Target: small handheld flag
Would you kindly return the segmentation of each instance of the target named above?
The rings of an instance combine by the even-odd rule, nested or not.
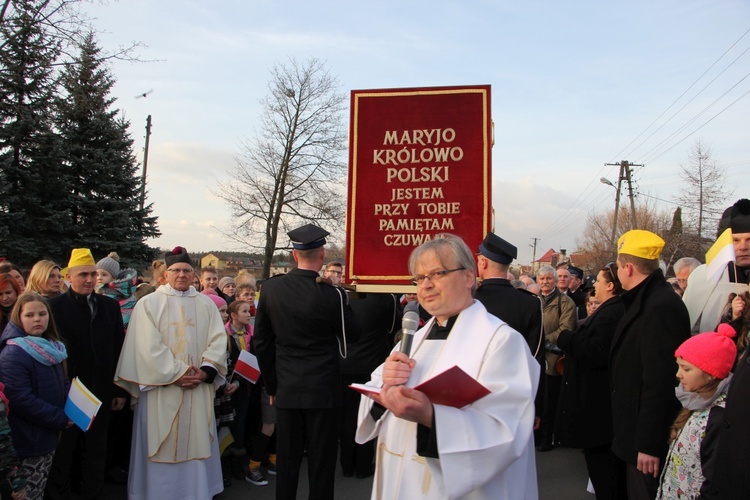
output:
[[[67,416],[80,428],[85,432],[90,428],[97,413],[102,403],[77,377],[72,380],[68,397],[64,409]]]
[[[254,384],[257,382],[260,375],[260,370],[256,356],[245,350],[241,350],[235,366],[234,373],[244,378]]]
[[[718,283],[724,270],[729,262],[733,262],[736,258],[735,254],[731,229],[729,228],[722,233],[706,254],[706,278],[714,284]]]
[[[233,435],[228,427],[221,427],[218,432],[219,444],[220,455],[223,455],[227,448],[235,441]]]

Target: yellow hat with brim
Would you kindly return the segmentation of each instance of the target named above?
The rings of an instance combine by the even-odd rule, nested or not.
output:
[[[664,240],[654,233],[644,230],[632,230],[623,234],[618,241],[618,254],[626,254],[650,260],[658,259],[665,244]]]
[[[90,250],[91,249],[83,248],[72,249],[71,257],[68,264],[68,270],[74,267],[81,266],[95,266],[96,263]]]

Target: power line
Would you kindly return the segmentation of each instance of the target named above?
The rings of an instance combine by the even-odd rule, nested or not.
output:
[[[645,133],[665,114],[694,86],[717,64],[750,32],[749,28],[707,69],[673,102],[669,106],[626,146],[620,151],[609,161],[606,163],[612,163],[617,158],[622,156],[625,150],[626,150]]]
[[[631,156],[646,142],[669,123],[671,121],[681,112],[710,86],[740,58],[750,50],[750,46],[733,61],[700,90],[678,110],[631,151],[627,156]],[[699,117],[705,110],[703,111],[683,125],[683,128],[688,126],[693,121]],[[720,97],[721,98],[743,81],[747,76],[738,82]],[[674,134],[672,134],[661,143],[668,141]],[[646,153],[647,156],[650,153]]]
[[[743,94],[704,123],[686,135],[676,143],[667,149],[662,152],[657,156],[650,159],[651,162],[655,161],[660,158],[675,147],[683,142],[691,136],[696,132],[708,124],[725,111],[731,107],[750,93],[750,90],[749,90]]]
[[[572,203],[558,215],[558,217],[552,221],[552,223],[542,232],[546,233],[550,231],[560,223],[561,219],[565,218],[572,209],[577,206],[579,201],[582,197],[587,196],[589,191],[595,183],[598,183],[598,179],[606,168],[604,167],[599,170],[599,171],[593,180],[583,189]]]
[[[580,215],[582,211],[588,215],[593,208],[600,205],[608,195],[608,191],[604,190],[598,195],[584,204],[584,205],[575,212],[571,212],[569,216],[565,217],[563,221],[541,233],[543,237],[548,240],[552,240],[560,236],[568,235],[573,227],[581,223],[581,219]]]
[[[720,96],[708,105],[704,107],[701,111],[682,126],[659,143],[650,150],[644,154],[643,158],[650,160],[649,155],[656,151],[658,153],[659,149],[664,146],[676,136],[699,118],[722,99],[730,92],[736,88],[736,87],[750,76],[750,73],[748,73]],[[738,101],[734,101],[733,104]],[[672,149],[673,146],[668,149]]]

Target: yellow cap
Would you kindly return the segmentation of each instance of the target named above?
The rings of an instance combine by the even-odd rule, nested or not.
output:
[[[83,248],[72,249],[71,257],[68,264],[69,269],[74,267],[81,266],[95,266],[96,263],[90,250],[91,249]]]
[[[658,259],[665,244],[664,240],[657,235],[649,231],[643,230],[632,230],[623,234],[618,241],[618,254],[627,254],[650,260]]]

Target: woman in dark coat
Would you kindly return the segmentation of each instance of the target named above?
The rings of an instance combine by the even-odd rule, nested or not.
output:
[[[63,363],[67,356],[67,352],[59,337],[46,300],[35,292],[28,292],[20,296],[15,305],[9,322],[0,338],[0,381],[5,384],[5,392],[10,402],[9,422],[13,444],[21,463],[19,468],[27,482],[26,493],[29,500],[42,498],[50,469],[61,431],[72,424],[65,413],[64,408],[69,386]]]
[[[613,438],[608,366],[608,360],[612,339],[618,323],[626,311],[619,295],[623,291],[617,275],[617,264],[610,263],[599,271],[594,287],[596,297],[602,304],[583,322],[576,332],[565,330],[558,336],[558,345],[565,353],[565,362],[555,435],[556,444],[571,447],[583,448],[589,474],[596,493],[597,500],[606,499],[625,498],[625,465],[616,459],[610,448]]]

